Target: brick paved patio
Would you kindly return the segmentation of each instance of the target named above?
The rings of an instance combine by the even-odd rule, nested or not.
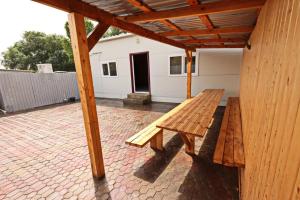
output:
[[[219,166],[212,163],[212,156],[217,137],[224,108],[219,107],[215,115],[215,122],[204,140],[197,140],[197,156],[191,157],[185,153],[183,143],[178,135],[166,131],[164,135],[164,145],[166,149],[164,153],[156,153],[147,146],[141,149],[125,145],[125,140],[132,135],[173,107],[172,104],[156,104],[146,107],[123,108],[121,101],[99,100],[97,108],[100,121],[102,144],[106,173],[106,177],[101,180],[93,180],[91,170],[83,123],[81,108],[79,103],[55,106],[23,113],[2,117],[0,119],[0,199],[127,199],[238,199],[237,182],[237,173],[235,169]]]

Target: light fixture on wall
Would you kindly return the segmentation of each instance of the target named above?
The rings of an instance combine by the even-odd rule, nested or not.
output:
[[[246,44],[247,49],[250,50],[251,48],[251,42],[248,40]]]
[[[139,44],[140,42],[140,41],[139,37],[136,37],[136,43]]]

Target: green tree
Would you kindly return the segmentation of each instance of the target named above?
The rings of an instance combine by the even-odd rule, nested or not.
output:
[[[12,46],[8,48],[8,50],[2,53],[3,57],[2,63],[6,68],[13,69],[20,69],[25,70],[30,69],[35,71],[37,68],[37,64],[44,63],[51,63],[55,71],[75,71],[75,67],[74,63],[72,50],[70,40],[70,33],[67,21],[65,27],[66,33],[68,37],[57,35],[48,35],[42,32],[28,31],[23,34],[23,38]],[[94,28],[94,26],[92,22],[88,20],[85,20],[86,31],[88,35]]]
[[[123,30],[116,27],[111,26],[102,37],[103,38],[109,37],[122,34],[122,33],[126,33],[127,32]]]
[[[85,20],[85,24],[86,34],[88,34],[93,31],[94,27],[94,25],[90,20],[86,19]],[[66,33],[67,36],[70,40],[70,31],[68,22],[66,22],[64,26]]]
[[[69,58],[69,60],[74,66],[73,54],[71,44],[70,35],[70,31],[68,22],[66,22],[64,26],[66,32],[67,38],[65,42],[64,43],[64,48]],[[94,25],[90,20],[86,19],[85,20],[85,25],[86,33],[88,34],[93,31],[94,27]]]
[[[44,63],[51,63],[54,70],[67,71],[74,70],[74,64],[69,62],[70,60],[64,46],[65,43],[67,43],[67,39],[63,36],[55,35],[48,35],[44,33],[40,32],[30,31],[26,31],[23,35],[22,40],[16,42],[13,46],[9,47],[7,51],[3,52],[3,60],[2,64],[6,67],[10,69],[17,69],[28,70],[26,69],[37,70],[37,64]]]

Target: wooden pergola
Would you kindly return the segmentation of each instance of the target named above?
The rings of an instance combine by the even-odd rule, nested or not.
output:
[[[89,52],[94,46],[110,26],[114,26],[129,32],[154,40],[186,50],[187,59],[188,63],[187,68],[187,98],[191,98],[191,86],[192,78],[191,74],[192,62],[192,53],[197,48],[244,48],[247,44],[248,39],[255,26],[260,9],[264,4],[266,0],[229,0],[217,1],[205,0],[201,1],[195,0],[160,0],[162,1],[150,0],[145,1],[137,0],[113,0],[109,1],[103,0],[32,0],[64,11],[69,12],[69,22],[73,52],[75,62],[84,120],[93,176],[99,178],[105,175],[96,108],[90,63]],[[93,32],[87,37],[84,24],[84,16],[98,22],[98,24]]]

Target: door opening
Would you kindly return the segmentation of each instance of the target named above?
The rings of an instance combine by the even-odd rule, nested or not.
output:
[[[132,92],[149,92],[150,94],[150,85],[149,66],[149,56],[148,52],[144,52],[146,53],[138,53],[130,54],[131,63],[132,83]]]

